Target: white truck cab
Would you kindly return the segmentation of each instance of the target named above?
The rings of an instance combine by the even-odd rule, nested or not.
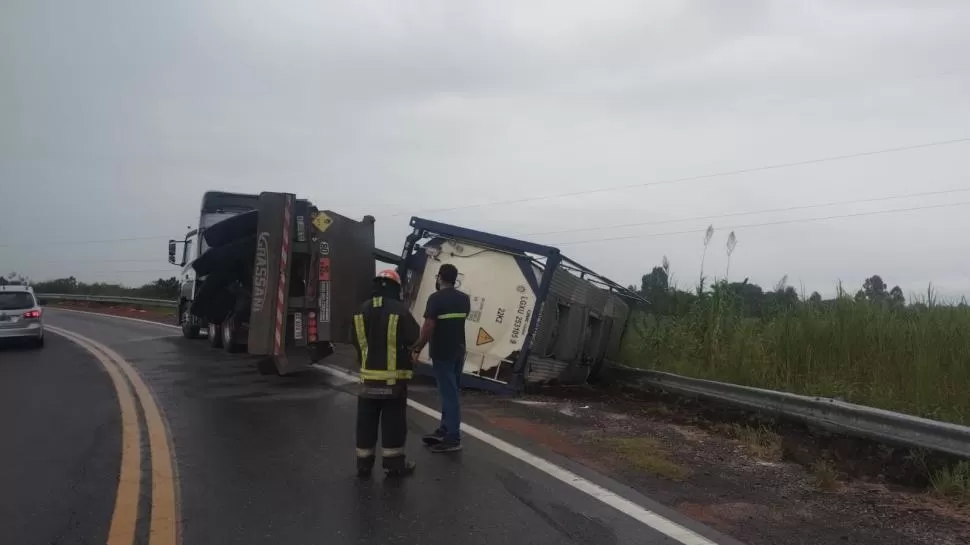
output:
[[[199,285],[192,262],[205,252],[207,248],[203,234],[206,229],[223,220],[257,208],[260,195],[231,193],[219,191],[208,191],[203,196],[197,227],[187,233],[182,241],[170,240],[168,244],[168,261],[181,267],[179,304],[177,318],[185,337],[190,338],[198,337],[201,328],[207,326],[190,312],[191,304],[197,294]],[[182,245],[181,257],[178,256],[178,244]]]

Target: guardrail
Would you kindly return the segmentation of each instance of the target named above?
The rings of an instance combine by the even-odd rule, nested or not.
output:
[[[806,396],[687,377],[669,373],[614,366],[614,375],[641,385],[667,390],[675,393],[715,400],[761,412],[789,417],[834,431],[902,446],[922,448],[970,459],[970,427],[963,426],[850,403],[830,398]]]
[[[141,298],[135,297],[71,294],[58,294],[36,293],[36,298],[52,301],[98,302],[105,303],[136,304],[160,307],[177,308],[178,304],[177,301],[162,299]]]

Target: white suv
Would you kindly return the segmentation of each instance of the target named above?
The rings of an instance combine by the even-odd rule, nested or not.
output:
[[[0,339],[13,338],[21,338],[31,340],[36,347],[43,347],[44,341],[43,310],[38,304],[33,291],[29,286],[19,285],[0,285]]]

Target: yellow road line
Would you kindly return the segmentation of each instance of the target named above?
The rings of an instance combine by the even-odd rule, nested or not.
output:
[[[106,545],[130,545],[134,543],[140,490],[141,474],[140,429],[134,399],[128,384],[118,367],[103,353],[94,346],[66,331],[47,326],[51,332],[62,335],[80,346],[93,355],[104,368],[110,377],[118,398],[122,421],[122,449],[118,488]]]
[[[172,450],[170,444],[167,427],[153,396],[147,386],[132,366],[114,351],[103,345],[99,345],[124,372],[133,385],[143,409],[148,430],[152,469],[152,501],[149,545],[177,545],[178,511],[176,501],[175,477]]]
[[[61,334],[83,345],[87,344],[108,357],[127,378],[136,394],[144,412],[149,441],[152,471],[152,494],[149,545],[176,545],[178,541],[178,511],[173,456],[167,428],[162,414],[149,389],[135,369],[123,358],[110,348],[98,342],[75,333],[48,326],[53,332]],[[109,545],[117,545],[109,540]],[[129,540],[125,545],[133,542]]]

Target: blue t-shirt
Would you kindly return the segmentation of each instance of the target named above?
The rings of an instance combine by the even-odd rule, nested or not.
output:
[[[466,345],[465,340],[465,321],[470,311],[470,299],[468,295],[454,288],[442,288],[428,297],[424,319],[434,319],[436,323],[435,329],[430,340],[430,356],[432,360],[460,359],[464,357]]]

